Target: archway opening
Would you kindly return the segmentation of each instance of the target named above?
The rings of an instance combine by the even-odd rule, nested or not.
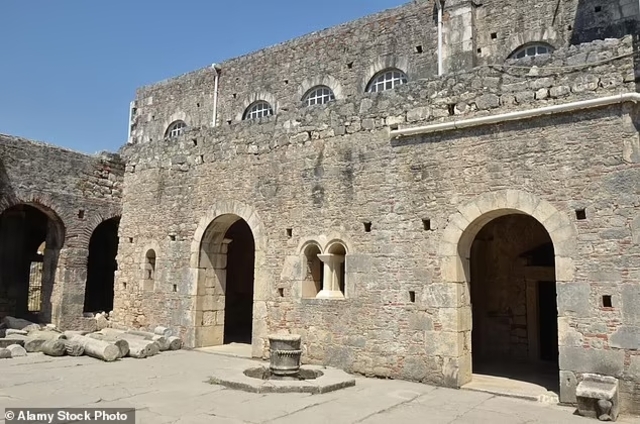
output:
[[[214,346],[233,343],[244,343],[248,344],[252,343],[254,287],[255,241],[248,223],[237,215],[228,214],[217,217],[209,226],[205,232],[201,244],[199,267],[198,292],[196,310],[196,347]]]
[[[115,272],[117,268],[116,258],[118,246],[118,229],[120,221],[120,217],[116,217],[104,221],[96,227],[90,239],[84,305],[84,312],[111,312],[113,308],[114,294],[114,284]]]
[[[0,318],[8,315],[26,319],[35,322],[49,322],[51,318],[51,298],[60,248],[64,239],[64,228],[53,212],[35,205],[19,204],[6,209],[0,216]]]
[[[471,246],[470,259],[470,293],[473,317],[472,346],[473,374],[504,377],[537,385],[553,391],[558,391],[558,338],[554,246],[545,228],[532,216],[521,214],[511,214],[496,218],[486,224],[477,234]]]

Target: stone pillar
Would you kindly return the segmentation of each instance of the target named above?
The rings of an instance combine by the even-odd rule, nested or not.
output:
[[[470,0],[446,0],[444,4],[443,15],[443,67],[444,73],[449,73],[458,71],[471,69],[476,65],[475,22],[476,6],[474,2]]]
[[[27,306],[29,275],[29,263],[25,256],[25,215],[23,211],[9,210],[3,213],[0,228],[0,267],[1,271],[0,276],[0,312],[10,315],[19,315],[26,312]]]
[[[319,254],[318,257],[324,264],[323,289],[318,293],[317,298],[344,298],[344,294],[340,291],[339,282],[340,274],[339,276],[340,266],[344,261],[345,257],[341,255],[329,254]]]
[[[85,323],[83,316],[85,293],[87,277],[87,271],[88,249],[78,248],[66,248],[59,249],[59,253],[53,250],[46,253],[45,258],[45,266],[49,261],[58,263],[55,275],[47,285],[46,291],[43,284],[43,314],[50,314],[50,321],[60,328],[67,330],[82,330]]]

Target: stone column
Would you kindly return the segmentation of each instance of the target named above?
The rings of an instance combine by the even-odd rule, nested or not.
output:
[[[318,257],[324,264],[323,289],[318,293],[317,298],[325,299],[334,298],[344,298],[344,294],[340,291],[339,280],[340,264],[344,263],[345,257],[341,255],[327,254],[319,254]]]

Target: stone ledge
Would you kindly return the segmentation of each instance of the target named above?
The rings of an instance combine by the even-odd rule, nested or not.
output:
[[[240,390],[253,393],[298,393],[321,394],[327,393],[341,389],[355,386],[355,379],[344,371],[320,366],[303,366],[302,369],[318,371],[322,371],[323,375],[314,380],[292,381],[263,380],[246,376],[243,371],[224,369],[215,370],[210,378],[208,382],[211,384],[221,385],[231,389]]]

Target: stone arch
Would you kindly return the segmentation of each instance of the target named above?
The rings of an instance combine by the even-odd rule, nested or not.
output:
[[[166,117],[162,122],[162,126],[161,128],[162,134],[159,135],[159,139],[166,138],[166,132],[171,124],[177,121],[182,121],[186,124],[186,128],[188,131],[191,127],[192,123],[189,117],[185,112],[181,111],[177,111],[172,114]]]
[[[214,228],[208,232],[213,237],[223,238],[226,231],[232,224],[241,219],[246,222],[252,233],[254,244],[254,269],[252,347],[252,356],[257,357],[262,357],[268,347],[266,319],[267,315],[266,303],[271,297],[270,275],[267,269],[267,239],[264,225],[259,215],[252,207],[237,201],[220,201],[210,208],[200,221],[195,232],[191,245],[190,265],[192,272],[191,294],[193,298],[192,307],[192,314],[189,325],[193,330],[186,339],[194,346],[196,342],[195,327],[199,281],[204,277],[204,271],[200,265],[201,249],[208,230],[211,224],[219,226],[219,228]]]
[[[501,44],[499,55],[506,59],[515,51],[520,47],[528,44],[541,43],[549,45],[555,49],[561,44],[561,41],[558,34],[552,26],[545,28],[526,30],[512,34],[506,42]]]
[[[488,223],[498,217],[513,214],[524,214],[535,218],[546,230],[553,243],[555,259],[556,283],[564,283],[573,281],[575,273],[574,257],[576,252],[577,231],[568,216],[557,209],[551,204],[528,192],[517,190],[504,190],[495,192],[482,194],[472,201],[462,206],[449,217],[448,224],[443,232],[439,247],[441,260],[441,275],[444,287],[427,289],[431,290],[441,290],[449,294],[448,300],[438,299],[436,307],[453,308],[457,311],[456,331],[450,335],[457,335],[455,351],[446,353],[452,357],[444,369],[445,379],[448,385],[459,387],[470,381],[472,371],[470,346],[471,324],[471,314],[469,285],[470,279],[470,260],[471,246],[479,231]],[[435,303],[436,294],[432,293],[430,297]]]
[[[342,86],[339,80],[330,75],[323,75],[305,79],[299,86],[298,89],[298,98],[302,101],[303,97],[310,90],[315,87],[320,86],[327,86],[332,90],[336,100],[343,99],[344,95]]]
[[[360,82],[360,92],[365,92],[369,83],[374,76],[380,72],[386,69],[396,68],[405,73],[410,83],[413,79],[414,73],[408,58],[403,56],[389,55],[381,57],[371,63],[366,72],[364,73]]]
[[[26,196],[19,199],[11,199],[6,203],[1,205],[0,211],[0,215],[12,207],[23,204],[34,207],[46,215],[51,221],[53,225],[53,241],[57,249],[61,249],[65,243],[66,237],[71,234],[67,234],[68,223],[72,222],[73,216],[61,205],[49,198],[39,196],[32,195]]]
[[[99,225],[108,220],[115,218],[121,218],[121,211],[114,208],[103,213],[99,212],[92,214],[88,217],[87,217],[85,225],[82,228],[78,237],[78,242],[81,247],[85,249],[88,249],[91,237],[94,232]]]
[[[259,91],[250,94],[244,98],[241,104],[242,108],[236,115],[236,121],[242,121],[246,111],[253,103],[260,101],[266,101],[270,105],[273,110],[273,115],[277,115],[279,107],[276,97],[273,94],[266,91]]]

